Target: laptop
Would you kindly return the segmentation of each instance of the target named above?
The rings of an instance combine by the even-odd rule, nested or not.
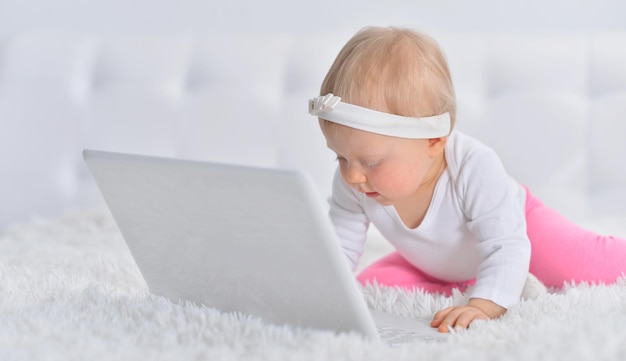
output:
[[[175,302],[186,301],[228,312],[236,312],[251,315],[272,324],[355,333],[374,339],[381,339],[379,328],[393,336],[382,340],[392,345],[413,340],[434,341],[445,340],[447,335],[438,332],[422,321],[369,310],[352,272],[342,252],[321,198],[312,181],[301,172],[90,150],[83,150],[83,157],[150,291]],[[396,322],[402,323],[403,327],[395,327]]]

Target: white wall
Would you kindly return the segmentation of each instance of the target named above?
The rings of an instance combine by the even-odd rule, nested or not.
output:
[[[523,1],[501,0],[362,0],[330,0],[307,1],[285,0],[219,0],[213,1],[185,0],[1,0],[0,5],[0,34],[18,31],[45,30],[59,30],[97,32],[121,32],[139,30],[149,32],[187,32],[191,33],[213,31],[221,32],[271,30],[299,32],[303,31],[355,29],[365,25],[406,25],[426,31],[448,30],[531,31],[594,31],[626,29],[626,2],[619,0],[527,0]]]
[[[626,153],[623,143],[623,104],[626,97],[626,72],[621,64],[626,62],[626,1],[562,1],[435,0],[373,1],[280,1],[16,0],[0,0],[0,223],[0,232],[6,224],[28,220],[34,215],[50,216],[91,202],[79,189],[91,180],[79,163],[79,149],[85,146],[168,155],[190,155],[213,151],[208,160],[248,161],[264,165],[295,165],[317,175],[321,189],[327,190],[328,169],[317,130],[301,106],[315,92],[336,52],[353,32],[365,25],[405,25],[431,34],[440,40],[450,59],[462,113],[459,128],[479,133],[509,161],[529,164],[511,168],[525,182],[536,186],[542,198],[572,217],[599,209],[626,211],[625,175],[619,155]],[[269,128],[255,128],[254,132],[238,132],[246,125],[212,126],[211,150],[201,133],[188,132],[190,149],[172,151],[181,140],[171,137],[172,118],[187,117],[187,125],[201,127],[208,107],[227,118],[234,114],[238,123],[255,116],[286,122],[278,128],[282,144],[276,145]],[[497,137],[480,121],[494,121],[497,129],[512,136],[521,135],[514,125],[497,128],[497,121],[517,105],[515,121],[523,122],[531,115],[535,124],[556,119],[545,129],[559,141],[552,145],[544,143],[528,154],[509,149],[516,143]],[[177,94],[188,70],[210,87],[186,92],[183,107]],[[236,131],[250,148],[236,154],[227,147]],[[211,102],[213,92],[219,92],[229,86],[228,102]],[[596,207],[589,207],[585,192],[618,189],[595,196]],[[529,175],[528,168],[550,176],[545,181]],[[265,94],[283,98],[280,110]],[[237,107],[242,89],[248,107]],[[159,123],[150,136],[141,136],[155,122]],[[492,68],[486,54],[498,56]],[[44,150],[44,161],[31,166]],[[590,85],[590,74],[601,80]],[[587,42],[586,35],[592,35],[596,42]],[[534,110],[537,105],[553,113]],[[250,90],[251,85],[271,88]],[[279,34],[270,40],[263,34]],[[587,63],[600,67],[586,70]],[[553,166],[553,160],[567,160]],[[487,43],[483,34],[492,34]],[[254,49],[252,58],[245,49]],[[602,121],[588,124],[594,117]]]

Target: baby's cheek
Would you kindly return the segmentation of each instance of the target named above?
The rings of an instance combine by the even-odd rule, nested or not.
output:
[[[408,183],[406,179],[394,177],[387,177],[379,182],[379,189],[384,190],[389,194],[404,193],[408,185]]]

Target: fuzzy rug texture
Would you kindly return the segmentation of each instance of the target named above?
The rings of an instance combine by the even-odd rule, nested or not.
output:
[[[353,335],[336,335],[329,332],[268,325],[257,319],[238,314],[224,314],[214,309],[187,304],[174,304],[163,298],[151,295],[108,212],[101,210],[79,212],[50,220],[39,220],[11,227],[0,238],[0,360],[378,360],[626,360],[626,280],[622,278],[614,285],[572,285],[540,295],[537,299],[521,301],[498,320],[475,322],[469,330],[454,334],[444,343],[419,342],[393,348]],[[375,286],[362,289],[370,307],[428,320],[441,308],[465,301],[461,293],[450,298]]]

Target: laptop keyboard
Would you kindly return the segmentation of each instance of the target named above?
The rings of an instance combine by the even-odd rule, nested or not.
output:
[[[403,344],[417,342],[442,342],[446,339],[436,335],[428,335],[403,329],[392,327],[379,327],[377,330],[382,341],[387,344],[391,346],[397,346]]]

